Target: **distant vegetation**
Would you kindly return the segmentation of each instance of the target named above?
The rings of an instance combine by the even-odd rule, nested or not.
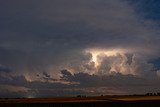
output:
[[[147,93],[144,95],[149,96],[160,96],[160,95],[159,91],[158,93]]]

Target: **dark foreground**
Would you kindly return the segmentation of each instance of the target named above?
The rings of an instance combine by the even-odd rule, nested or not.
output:
[[[0,102],[0,107],[160,107],[160,97],[154,97],[136,96],[120,96],[122,97],[118,96],[114,97],[108,96],[104,96],[106,97],[91,97],[79,98],[75,97],[69,98],[48,98],[44,99],[40,98],[32,99],[1,99]]]

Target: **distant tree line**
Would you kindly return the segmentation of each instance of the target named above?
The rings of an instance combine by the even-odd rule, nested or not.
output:
[[[147,93],[144,95],[149,96],[160,96],[160,95],[159,91],[158,93]]]
[[[88,97],[85,95],[77,95],[77,97],[82,98]]]

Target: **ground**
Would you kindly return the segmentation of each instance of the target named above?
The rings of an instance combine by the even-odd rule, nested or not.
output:
[[[58,107],[90,107],[107,106],[112,107],[116,106],[121,107],[128,107],[137,106],[144,107],[160,107],[160,96],[86,96],[80,96],[76,97],[67,97],[49,98],[28,98],[10,99],[1,99],[0,102],[0,106],[4,106],[23,107],[21,106],[26,107],[24,106],[31,107],[51,107],[55,106]]]

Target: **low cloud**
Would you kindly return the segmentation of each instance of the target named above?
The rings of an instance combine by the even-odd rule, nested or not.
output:
[[[156,77],[152,78],[146,77],[137,77],[133,75],[123,75],[119,73],[115,73],[114,75],[105,75],[101,76],[97,75],[92,75],[85,73],[81,73],[71,74],[71,72],[67,70],[62,70],[61,73],[61,77],[60,79],[53,82],[54,81],[43,81],[39,80],[33,81],[27,81],[25,77],[23,76],[12,76],[9,78],[5,77],[1,77],[0,82],[1,85],[0,92],[1,97],[46,97],[63,96],[74,95],[72,96],[81,95],[99,95],[104,94],[104,95],[125,94],[144,94],[148,92],[158,92],[160,87],[159,86],[160,78]]]
[[[1,65],[0,66],[0,72],[9,73],[13,71],[9,68],[5,66]]]

